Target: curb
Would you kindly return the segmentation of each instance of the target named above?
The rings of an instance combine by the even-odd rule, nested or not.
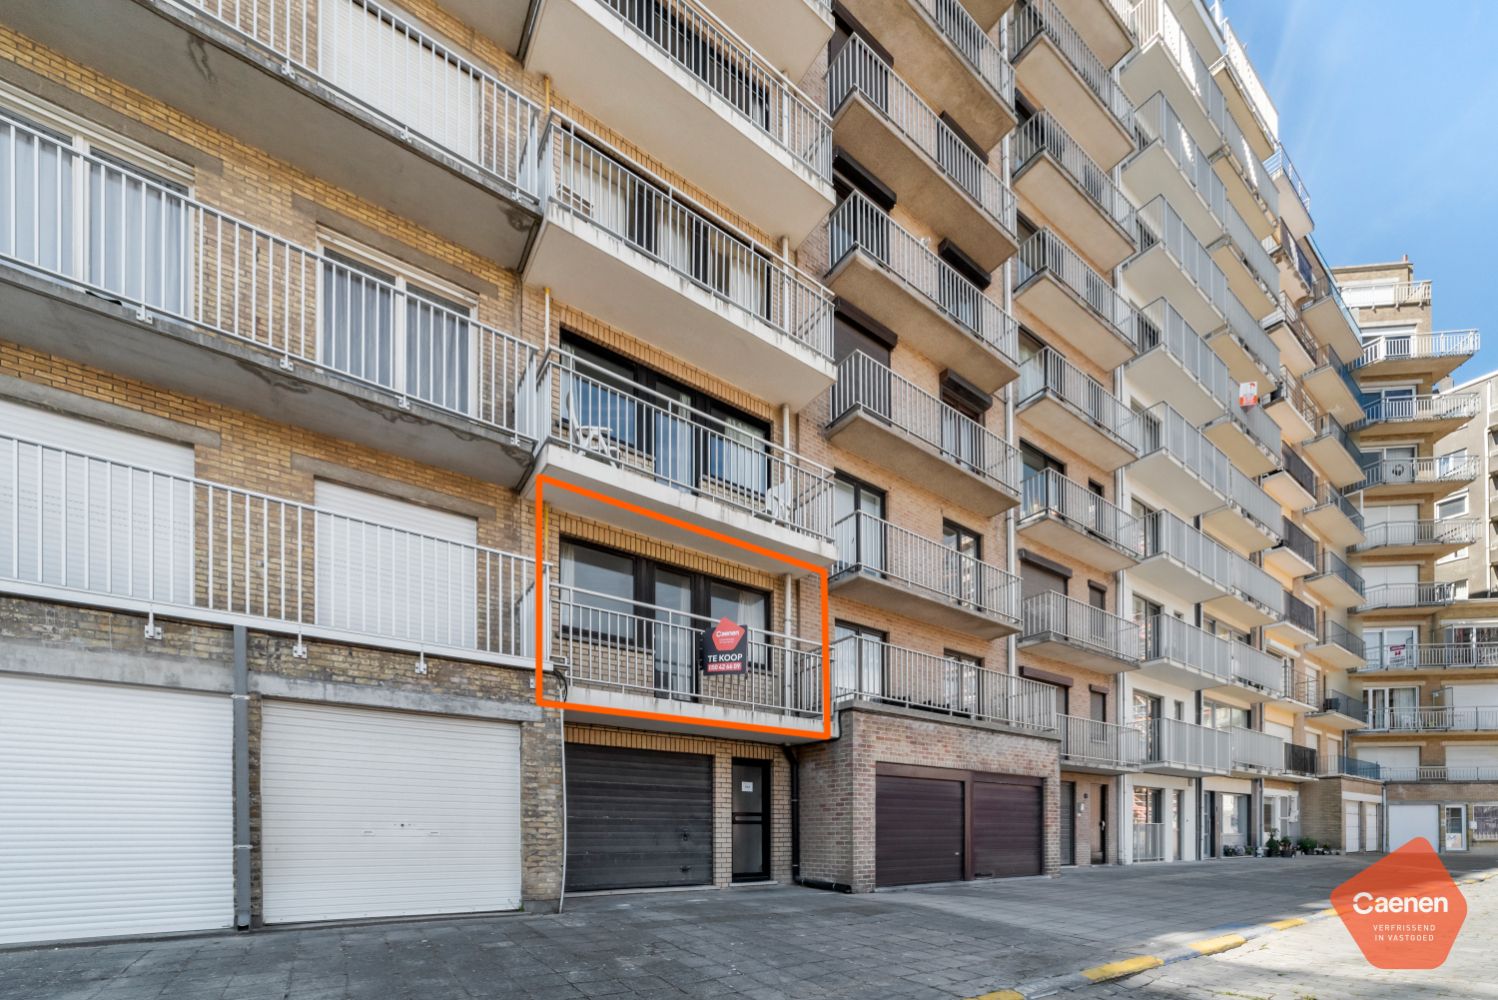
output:
[[[1145,971],[1201,957],[1219,954],[1239,947],[1254,939],[1285,931],[1337,915],[1335,908],[1329,907],[1306,917],[1289,918],[1250,926],[1194,941],[1158,954],[1133,956],[1063,975],[1036,980],[983,994],[969,1000],[1031,1000],[1082,987],[1117,980]],[[1458,880],[1459,885],[1479,884],[1498,877],[1498,870]]]

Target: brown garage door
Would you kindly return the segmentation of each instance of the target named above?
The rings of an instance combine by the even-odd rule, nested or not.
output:
[[[972,785],[973,795],[972,841],[974,858],[974,877],[983,878],[1041,874],[1043,870],[1043,854],[1042,787],[1036,784],[1007,783],[978,777]]]
[[[963,781],[879,774],[876,779],[876,884],[882,886],[956,880],[964,878],[963,849],[964,819]]]

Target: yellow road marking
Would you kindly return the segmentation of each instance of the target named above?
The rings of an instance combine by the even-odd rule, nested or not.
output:
[[[1022,994],[1012,990],[1000,990],[984,994],[978,997],[970,998],[970,1000],[1025,1000]]]
[[[1308,922],[1303,918],[1291,918],[1272,922],[1267,925],[1275,930],[1281,931],[1306,924]]]
[[[1212,955],[1241,946],[1248,940],[1239,934],[1227,934],[1190,943],[1189,947],[1203,955]]]
[[[1082,970],[1082,975],[1092,981],[1097,982],[1120,977],[1159,967],[1164,964],[1163,960],[1155,956],[1143,955],[1109,963],[1089,969]]]

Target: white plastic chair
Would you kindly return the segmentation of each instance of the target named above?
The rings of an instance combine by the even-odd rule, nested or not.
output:
[[[612,441],[612,429],[606,425],[590,425],[581,423],[578,417],[575,398],[575,391],[569,391],[566,402],[568,425],[573,447],[582,450],[601,455],[614,464],[618,464],[621,454],[620,448]]]

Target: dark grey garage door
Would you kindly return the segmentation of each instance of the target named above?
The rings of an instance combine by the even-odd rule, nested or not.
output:
[[[571,891],[706,884],[712,881],[712,760],[709,756],[570,744],[566,748],[567,786],[567,889]]]
[[[1042,786],[1035,784],[1009,783],[979,779],[973,783],[972,839],[974,856],[974,877],[981,878],[1042,874],[1043,868]]]
[[[876,776],[876,884],[884,886],[963,879],[963,834],[964,820],[963,785],[961,781],[881,774]]]

